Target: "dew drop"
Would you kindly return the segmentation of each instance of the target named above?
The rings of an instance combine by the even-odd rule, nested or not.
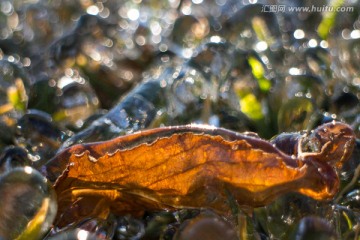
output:
[[[16,168],[6,173],[0,177],[0,196],[2,196],[0,200],[0,239],[13,239],[17,238],[26,239],[38,239],[46,233],[51,227],[57,211],[57,205],[55,193],[46,179],[37,171],[28,166],[23,168]]]

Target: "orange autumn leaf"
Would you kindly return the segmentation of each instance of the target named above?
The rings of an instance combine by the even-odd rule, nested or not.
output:
[[[252,134],[241,134],[224,129],[195,125],[161,128],[149,130],[119,137],[109,141],[72,146],[59,154],[47,164],[43,172],[52,181],[56,180],[55,187],[58,197],[60,213],[72,203],[83,199],[104,198],[113,211],[120,214],[124,212],[178,208],[211,208],[221,213],[229,212],[229,194],[241,206],[253,207],[264,206],[286,192],[298,192],[319,200],[331,199],[337,192],[339,187],[339,181],[336,171],[336,164],[349,158],[355,143],[355,136],[350,127],[341,123],[331,123],[321,126],[315,130],[316,141],[319,148],[317,152],[304,152],[299,145],[293,156],[287,155],[270,143]]]

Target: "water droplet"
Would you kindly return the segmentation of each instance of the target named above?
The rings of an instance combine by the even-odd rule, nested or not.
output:
[[[342,202],[343,205],[351,207],[351,209],[354,209],[359,210],[360,208],[360,191],[359,189],[355,189],[347,194],[344,198]]]
[[[122,216],[124,217],[119,217],[117,221],[118,223],[116,230],[116,238],[120,240],[131,239],[140,239],[144,236],[145,232],[145,227],[143,223],[141,221],[130,216]]]
[[[73,230],[69,230],[63,231],[53,235],[46,239],[53,240],[99,240],[99,238],[94,234],[88,231],[81,229],[75,229]]]
[[[0,177],[0,196],[2,196],[0,200],[0,236],[5,239],[13,239],[17,238],[26,239],[38,239],[49,230],[56,215],[57,205],[55,193],[45,177],[35,170],[29,167],[23,168],[16,168],[4,174]]]
[[[59,231],[60,232],[64,232],[64,231],[68,233],[74,232],[79,229],[82,229],[78,231],[78,235],[82,232],[83,235],[86,240],[85,235],[89,236],[93,236],[91,235],[98,237],[95,239],[112,239],[115,233],[116,221],[113,215],[110,214],[108,218],[106,220],[99,218],[88,218],[78,221],[78,223],[67,226]]]
[[[278,124],[280,131],[299,131],[305,129],[309,121],[312,114],[313,114],[314,108],[313,104],[311,100],[306,98],[300,98],[296,97],[289,100],[282,105],[279,111],[278,120]]]
[[[27,151],[24,149],[20,147],[13,146],[9,146],[3,150],[0,156],[0,172],[3,172],[8,171],[14,168],[24,166],[32,164],[31,163],[27,156]]]
[[[17,128],[17,134],[16,143],[21,146],[23,146],[27,149],[29,159],[35,161],[32,163],[39,166],[50,159],[54,155],[58,148],[61,144],[61,141],[66,134],[57,126],[55,124],[52,120],[51,116],[41,111],[36,110],[32,110],[27,113],[18,121]]]
[[[317,208],[317,201],[311,199],[302,195],[298,194],[287,194],[280,197],[270,204],[265,207],[256,209],[255,212],[255,217],[268,236],[279,239],[290,239],[290,233],[289,228],[293,227],[296,222],[300,221],[301,217],[305,215],[311,215],[316,214]]]
[[[179,229],[175,235],[173,239],[180,240],[196,240],[200,239],[217,240],[227,239],[228,240],[234,240],[238,239],[234,226],[228,222],[218,215],[209,211],[202,213],[198,216],[192,219],[186,221],[180,225]]]
[[[332,228],[331,224],[324,219],[317,217],[306,217],[302,219],[301,220],[298,226],[296,234],[296,239],[300,240],[317,239],[333,239],[333,240],[337,239],[337,237],[333,227]]]

